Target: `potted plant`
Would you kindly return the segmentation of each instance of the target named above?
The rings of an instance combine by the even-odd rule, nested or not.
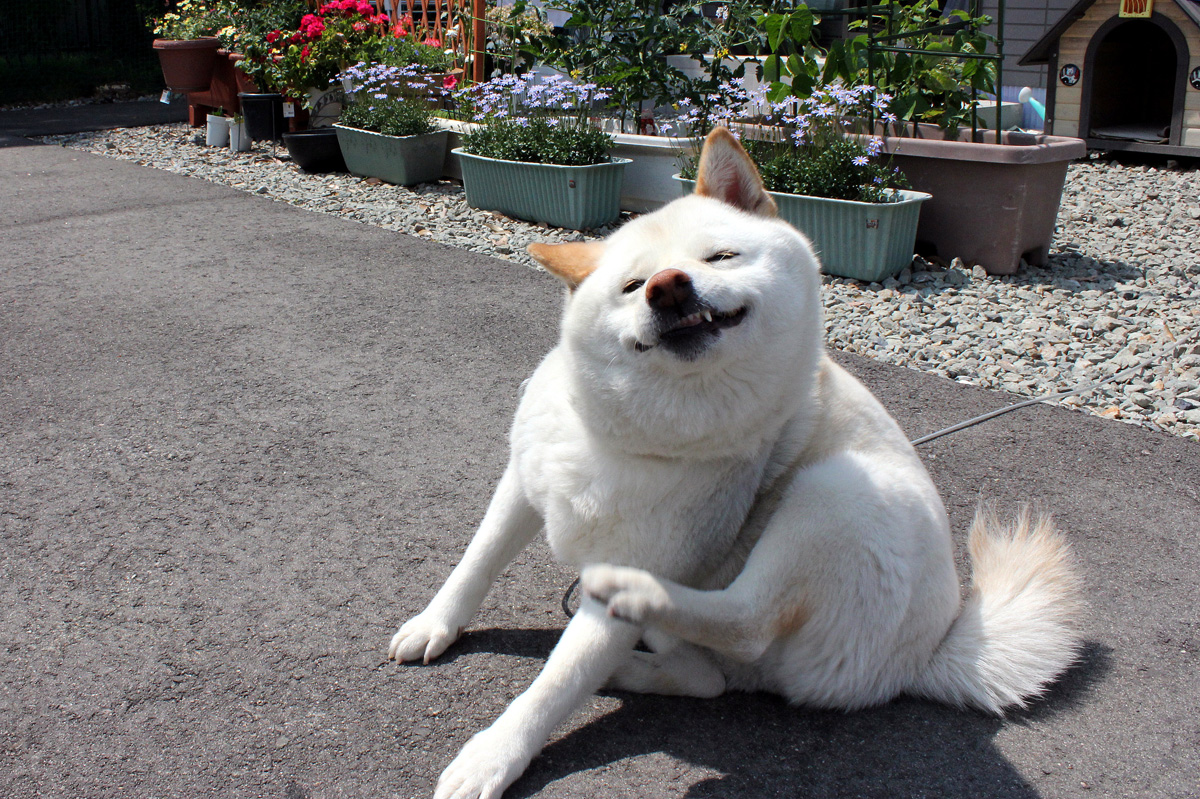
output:
[[[165,83],[169,90],[182,93],[207,89],[211,80],[216,54],[221,42],[214,36],[217,21],[213,10],[202,0],[179,0],[176,10],[149,21],[156,38],[151,44],[158,55]]]
[[[209,85],[205,90],[188,93],[189,114],[193,125],[199,124],[204,114],[215,108],[223,108],[230,112],[240,112],[239,93],[256,93],[260,90],[253,77],[240,66],[245,60],[245,49],[254,49],[268,32],[281,28],[296,28],[306,8],[301,0],[272,0],[248,6],[237,0],[220,0],[213,7],[216,36],[220,44]]]
[[[235,114],[230,117],[229,124],[229,146],[231,151],[236,152],[247,152],[251,150],[252,141],[246,126],[243,114]]]
[[[919,213],[930,195],[905,189],[903,175],[880,158],[883,144],[881,138],[850,135],[847,126],[865,117],[870,107],[884,109],[891,98],[869,86],[849,88],[839,84],[816,87],[804,101],[767,104],[771,111],[748,122],[731,122],[734,131],[740,133],[744,148],[756,164],[781,217],[809,237],[826,273],[876,283],[896,274],[912,262]],[[762,105],[765,97],[744,91],[731,93],[735,100],[734,115],[748,104]],[[684,172],[677,176],[688,194],[694,186],[696,168],[693,158]],[[715,109],[707,121],[719,121],[722,109]]]
[[[222,108],[217,108],[214,112],[207,115],[206,122],[206,146],[226,147],[229,142],[229,118],[224,115]]]
[[[442,176],[447,134],[435,126],[432,120],[433,109],[426,94],[428,87],[417,68],[359,64],[342,74],[356,86],[355,99],[343,109],[341,120],[333,126],[347,168],[351,173],[365,177],[375,177],[401,186],[437,180]]]
[[[463,145],[458,151],[468,205],[485,210],[496,210],[509,216],[571,229],[595,228],[612,222],[619,217],[622,178],[628,159],[611,157],[612,137],[595,127],[590,118],[590,106],[608,95],[593,84],[579,84],[555,74],[544,78],[528,74],[524,76],[503,76],[458,92],[456,99],[471,110],[475,121],[484,123],[478,130],[462,135]]]
[[[956,10],[943,20],[936,0],[919,0],[908,5],[894,0],[881,0],[866,10],[870,17],[851,24],[851,29],[865,31],[850,39],[833,43],[825,57],[822,76],[827,81],[838,77],[849,84],[874,81],[895,98],[887,115],[875,115],[876,134],[886,134],[882,150],[905,173],[912,188],[934,196],[922,210],[917,236],[919,252],[980,264],[991,274],[1013,274],[1023,259],[1034,265],[1046,264],[1068,163],[1087,154],[1083,140],[978,128],[1001,113],[980,108],[980,94],[995,94],[997,83],[996,55],[987,52],[991,39],[982,30],[992,20]],[[790,86],[786,64],[771,94],[772,100],[788,94],[802,97],[804,78]],[[888,49],[879,47],[882,33]]]
[[[675,3],[664,11],[658,0],[617,0],[600,4],[582,0],[559,0],[553,6],[571,15],[560,34],[542,41],[539,58],[565,75],[576,76],[610,88],[599,125],[613,137],[612,157],[630,160],[634,164],[626,173],[619,207],[639,213],[652,210],[675,197],[670,176],[679,170],[679,154],[699,145],[691,132],[663,118],[674,113],[678,99],[694,95],[686,69],[671,56],[686,55],[694,44],[689,27],[695,25],[695,3]]]

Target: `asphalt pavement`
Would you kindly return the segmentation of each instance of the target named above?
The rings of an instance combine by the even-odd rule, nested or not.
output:
[[[389,664],[385,648],[397,624],[421,609],[462,553],[506,459],[506,432],[520,385],[555,339],[562,292],[552,279],[523,267],[297,208],[214,184],[25,140],[0,112],[0,136],[19,146],[0,149],[0,745],[0,797],[424,797],[456,750],[532,680],[565,622],[558,602],[571,577],[538,542],[507,569],[464,638],[431,666]],[[959,543],[981,498],[1011,512],[1025,500],[1052,510],[1078,555],[1089,603],[1082,660],[1032,709],[998,720],[909,699],[852,715],[795,708],[771,696],[734,694],[710,701],[603,693],[572,719],[506,795],[515,797],[1200,797],[1200,446],[1182,439],[1061,408],[1037,405],[933,442],[920,450],[946,500]],[[875,391],[913,438],[1010,402],[1014,397],[855,357],[835,355]]]

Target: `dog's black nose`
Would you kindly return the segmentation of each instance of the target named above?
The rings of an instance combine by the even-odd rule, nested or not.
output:
[[[690,276],[681,270],[672,268],[661,271],[650,278],[647,282],[645,288],[646,299],[650,306],[657,310],[663,310],[672,309],[676,311],[695,295]]]

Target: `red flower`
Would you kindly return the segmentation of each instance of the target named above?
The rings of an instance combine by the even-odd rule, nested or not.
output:
[[[424,45],[432,47],[441,47],[442,42],[438,39],[431,36],[428,36],[423,42]]]
[[[301,51],[300,56],[300,61],[303,62],[307,59],[310,53],[310,49],[309,45],[305,44]]]
[[[443,80],[443,88],[447,90],[452,90],[458,85],[458,80],[456,76],[452,75],[447,75]]]
[[[361,20],[356,22],[352,26],[353,30],[360,32],[365,30],[369,27],[367,23]]]
[[[366,2],[358,2],[355,9],[359,15],[368,16],[373,13],[374,10],[370,3]]]
[[[282,36],[282,32],[278,30],[274,30],[266,35],[266,41],[270,44],[274,44],[279,41]]]

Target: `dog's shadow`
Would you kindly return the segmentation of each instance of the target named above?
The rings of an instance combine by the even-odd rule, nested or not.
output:
[[[793,707],[777,697],[761,693],[731,693],[714,700],[612,693],[623,700],[619,708],[551,743],[504,796],[508,799],[557,794],[549,785],[579,771],[605,768],[626,759],[662,753],[717,776],[701,776],[682,794],[692,799],[704,797],[973,797],[1039,797],[1039,793],[995,746],[993,739],[1004,725],[1032,726],[1046,723],[1063,710],[1079,704],[1110,669],[1110,648],[1089,642],[1076,665],[1028,710],[1012,713],[1004,720],[903,697],[882,707],[850,714]],[[447,654],[452,658],[468,652],[493,652],[545,658],[558,638],[556,630],[490,630],[468,634]],[[675,782],[668,788],[643,781],[626,791],[610,784],[605,795],[677,795],[683,789]],[[1038,764],[1052,770],[1056,764]]]

